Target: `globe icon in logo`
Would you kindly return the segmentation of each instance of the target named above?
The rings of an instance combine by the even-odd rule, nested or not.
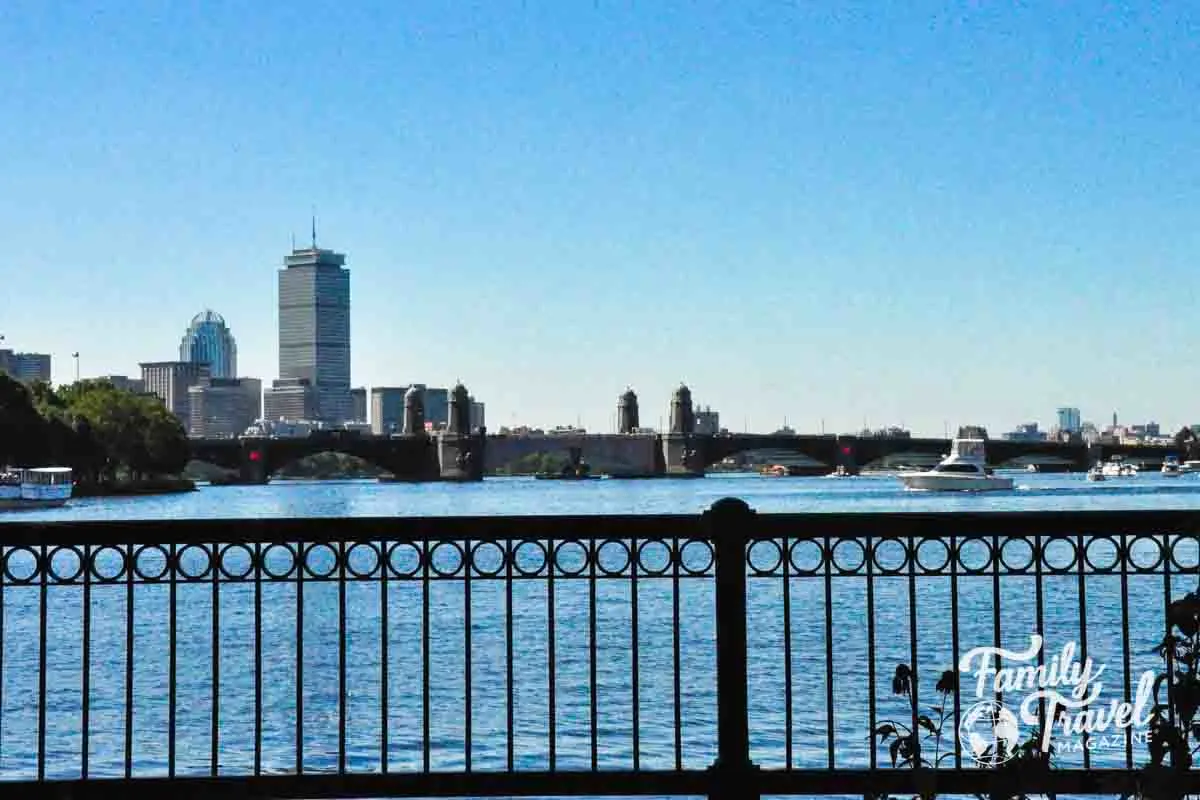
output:
[[[964,750],[981,766],[994,766],[1006,762],[1015,755],[1020,736],[1019,723],[1016,715],[1000,703],[993,701],[982,701],[969,708],[965,713],[959,726],[959,736]]]

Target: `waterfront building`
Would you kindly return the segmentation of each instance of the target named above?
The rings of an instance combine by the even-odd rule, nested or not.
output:
[[[719,412],[711,410],[711,406],[696,410],[694,414],[695,420],[695,433],[702,435],[714,435],[720,432],[719,417]]]
[[[403,431],[404,411],[404,397],[410,388],[416,388],[421,392],[426,430],[435,431],[444,429],[448,421],[449,409],[449,390],[442,388],[432,388],[420,383],[394,387],[372,387],[370,394],[370,425],[372,433],[376,435],[389,435]],[[482,421],[482,406],[479,417]]]
[[[1062,407],[1057,410],[1058,430],[1070,433],[1080,433],[1082,429],[1080,409],[1071,407]]]
[[[364,422],[368,421],[368,412],[367,393],[366,388],[352,388],[350,392],[352,404],[352,412],[351,419],[356,422]]]
[[[350,272],[344,267],[345,255],[316,247],[315,225],[312,248],[295,250],[284,259],[284,268],[279,271],[279,377],[281,381],[307,381],[312,388],[316,401],[316,417],[329,422],[342,422],[353,417],[353,402],[350,390]]]
[[[178,418],[187,430],[191,422],[189,391],[190,387],[201,383],[210,377],[208,365],[179,361],[141,362],[142,380],[146,392],[158,396],[164,403],[168,410]]]
[[[262,380],[252,378],[222,378],[212,377],[188,388],[190,421],[188,428],[190,436],[201,438],[231,438],[239,435],[262,416],[263,404]]]
[[[476,432],[485,427],[485,403],[476,401],[473,396],[469,398],[470,408],[470,428],[471,432]]]
[[[179,350],[179,361],[208,364],[210,376],[214,378],[237,378],[237,352],[236,343],[223,318],[218,314],[210,310],[205,310],[192,319],[182,339]]]
[[[18,381],[25,383],[31,383],[35,381],[42,381],[49,382],[51,378],[51,356],[47,354],[15,352],[7,349],[0,349],[0,371],[5,372]]]
[[[137,393],[146,393],[145,382],[139,378],[132,378],[122,375],[105,375],[94,380],[96,380],[110,383],[115,389]]]
[[[318,418],[318,395],[312,384],[306,379],[279,379],[272,382],[272,386],[266,389],[263,394],[264,418],[271,420],[314,420]]]

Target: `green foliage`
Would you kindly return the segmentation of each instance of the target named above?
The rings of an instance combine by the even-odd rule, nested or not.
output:
[[[29,466],[62,465],[73,467],[79,480],[90,482],[178,474],[186,465],[189,449],[183,425],[158,399],[117,389],[105,381],[84,381],[57,389],[38,381],[28,387],[0,373],[0,464]]]
[[[314,454],[290,463],[279,469],[276,476],[282,478],[305,479],[374,478],[386,474],[385,471],[362,459],[345,453],[327,451]]]
[[[517,459],[495,470],[495,474],[504,475],[559,474],[570,462],[568,454],[562,450],[546,452],[534,452]]]

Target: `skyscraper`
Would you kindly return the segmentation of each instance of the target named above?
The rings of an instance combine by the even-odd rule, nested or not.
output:
[[[350,301],[349,271],[344,267],[345,255],[316,247],[315,227],[312,248],[295,250],[284,259],[285,266],[279,273],[279,376],[282,381],[308,381],[315,393],[317,418],[339,424],[353,417],[353,403],[350,391]]]
[[[1067,407],[1062,407],[1057,410],[1058,424],[1058,428],[1062,431],[1069,433],[1075,433],[1081,431],[1081,416],[1079,408]]]
[[[180,347],[180,361],[209,365],[211,378],[237,378],[237,356],[236,343],[223,318],[209,309],[194,316],[182,340]]]

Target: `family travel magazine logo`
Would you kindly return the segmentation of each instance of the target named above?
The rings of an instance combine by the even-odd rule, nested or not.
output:
[[[1062,651],[1037,664],[1044,642],[1042,636],[1032,635],[1028,650],[1014,651],[989,646],[973,648],[959,660],[960,676],[974,675],[976,702],[965,709],[958,730],[964,751],[982,766],[996,766],[1016,756],[1023,723],[1036,731],[1041,723],[1039,711],[1044,702],[1046,725],[1040,728],[1040,740],[1035,743],[1043,753],[1049,753],[1052,743],[1059,752],[1083,749],[1124,748],[1128,728],[1135,741],[1144,741],[1154,716],[1155,672],[1146,670],[1139,678],[1132,703],[1119,698],[1105,699],[1102,678],[1107,666],[1097,666],[1090,657],[1080,662],[1076,657],[1079,647],[1072,641],[1063,646]],[[998,668],[996,656],[1003,660]],[[960,677],[960,687],[967,683]]]

